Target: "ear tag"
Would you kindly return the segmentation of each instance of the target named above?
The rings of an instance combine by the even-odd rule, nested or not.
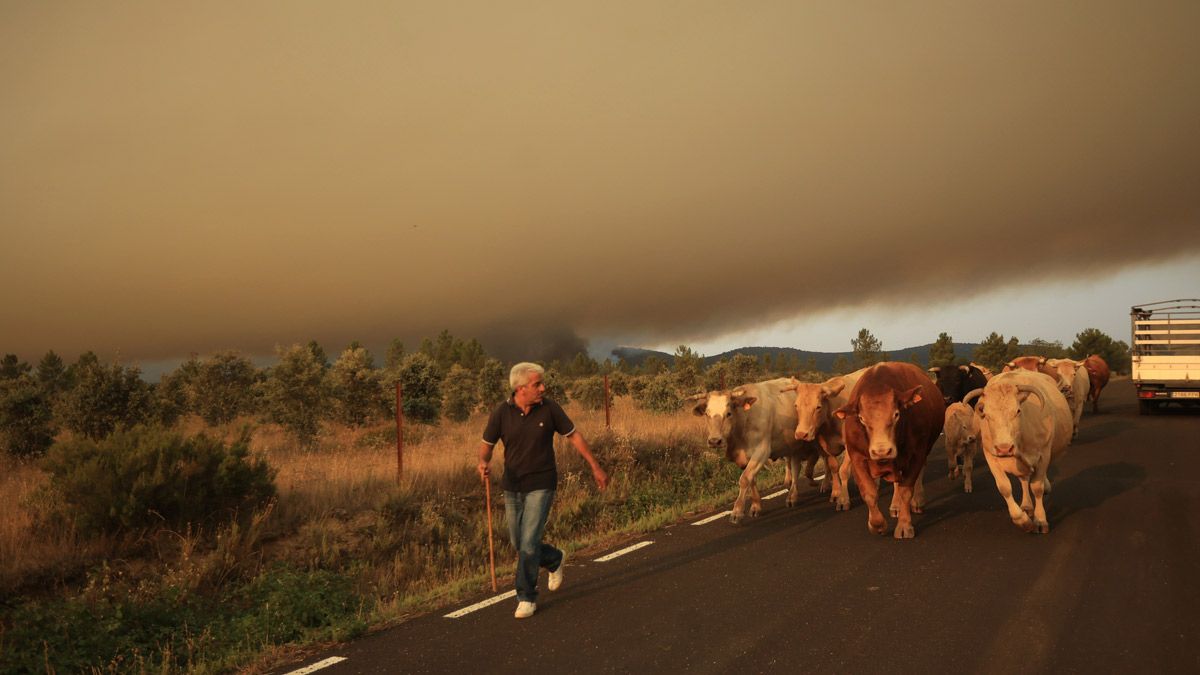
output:
[[[744,410],[748,411],[750,410],[752,406],[749,404],[744,404],[743,407]]]

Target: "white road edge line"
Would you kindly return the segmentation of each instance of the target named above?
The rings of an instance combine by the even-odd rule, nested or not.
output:
[[[720,519],[732,513],[732,510],[726,510],[711,516],[698,521],[692,523],[692,525],[703,525]]]
[[[783,495],[788,493],[788,489],[784,489],[763,497],[763,499],[772,499]]]
[[[594,562],[606,562],[614,559],[620,556],[653,544],[653,541],[645,541],[614,552],[600,558],[595,559]]]
[[[444,618],[456,619],[478,610],[516,596],[516,590],[511,590],[506,593],[490,598],[448,614],[444,615]]]
[[[341,662],[347,660],[346,657],[331,657],[321,661],[299,669],[290,672],[285,675],[305,675]]]

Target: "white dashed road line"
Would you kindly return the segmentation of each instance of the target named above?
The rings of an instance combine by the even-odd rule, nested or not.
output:
[[[513,590],[506,593],[487,599],[475,604],[445,615],[444,618],[456,619],[470,613],[516,596],[516,591]]]
[[[345,657],[331,657],[321,661],[299,669],[290,672],[285,675],[305,675],[338,663],[347,660]]]
[[[644,541],[609,554],[600,558],[594,560],[594,562],[607,562],[620,556],[653,544],[653,541]]]
[[[711,516],[698,521],[692,523],[692,525],[703,525],[720,519],[732,513],[732,510],[726,510]]]

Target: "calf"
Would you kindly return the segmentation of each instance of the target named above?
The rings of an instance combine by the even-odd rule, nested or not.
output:
[[[739,482],[739,493],[734,503],[730,519],[735,525],[744,517],[747,496],[752,500],[750,515],[756,518],[763,508],[755,482],[756,475],[769,459],[787,458],[789,467],[788,506],[794,505],[798,500],[798,489],[801,461],[808,461],[810,477],[812,466],[822,453],[819,443],[796,440],[794,433],[796,423],[794,393],[779,391],[789,383],[787,378],[744,385],[736,390],[713,391],[691,398],[697,402],[693,413],[706,419],[708,447],[715,449],[724,449],[726,457],[743,469]]]
[[[893,534],[898,539],[915,537],[911,513],[923,511],[924,498],[921,479],[929,451],[943,429],[944,405],[940,391],[923,370],[909,363],[885,362],[871,367],[861,376],[849,395],[849,401],[834,413],[843,422],[843,439],[859,491],[869,508],[868,527],[872,533],[883,534],[888,524],[877,505],[878,489],[873,479],[882,478],[894,484],[891,514],[899,519]]]
[[[980,446],[980,432],[979,423],[974,411],[969,404],[962,402],[953,402],[945,410],[944,430],[949,476],[951,480],[962,477],[964,482],[964,492],[969,493],[973,491],[972,478],[974,457]],[[978,388],[977,392],[983,392]]]
[[[1027,532],[1048,533],[1049,529],[1043,496],[1048,492],[1047,471],[1051,462],[1064,452],[1071,439],[1072,417],[1069,407],[1052,382],[1038,374],[1019,369],[998,375],[989,382],[976,405],[984,454],[999,491],[1006,502],[1011,520]],[[1022,486],[1022,501],[1019,507],[1013,498],[1009,475],[1017,476]]]

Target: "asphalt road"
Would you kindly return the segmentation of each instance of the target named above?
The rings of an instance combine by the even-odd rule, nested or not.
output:
[[[569,559],[563,589],[542,593],[535,617],[515,621],[511,599],[454,620],[443,614],[493,594],[487,593],[279,670],[285,672],[335,656],[347,659],[319,673],[598,672],[1004,672],[1200,672],[1200,413],[1138,416],[1131,382],[1123,379],[1104,391],[1101,414],[1085,413],[1079,437],[1052,470],[1053,492],[1048,498],[1050,534],[1027,534],[1012,525],[983,459],[976,459],[973,494],[948,479],[941,441],[934,449],[925,481],[930,505],[915,520],[917,538],[905,541],[870,534],[856,490],[851,511],[838,513],[812,488],[797,507],[788,509],[781,498],[766,501],[763,516],[734,527],[725,520],[692,527],[704,514],[638,539],[655,543],[606,563],[592,562],[600,554]]]

